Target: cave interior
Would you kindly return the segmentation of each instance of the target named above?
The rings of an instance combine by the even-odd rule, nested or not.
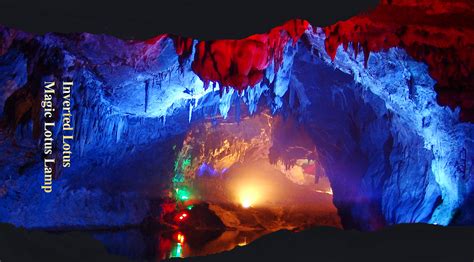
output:
[[[39,36],[2,27],[0,58],[0,152],[0,221],[28,228],[98,230],[95,236],[115,253],[136,257],[155,256],[166,258],[209,254],[246,244],[268,233],[284,229],[298,231],[317,226],[329,226],[346,229],[373,230],[400,223],[426,223],[440,225],[473,225],[473,174],[474,129],[471,122],[472,106],[468,88],[472,83],[472,66],[461,49],[447,49],[444,42],[426,36],[434,25],[405,27],[403,34],[377,35],[374,26],[394,27],[383,20],[366,24],[367,17],[360,16],[325,28],[314,27],[304,20],[293,20],[264,34],[257,34],[241,40],[201,41],[169,35],[161,35],[146,41],[128,41],[105,35],[81,34],[47,34]],[[41,191],[44,167],[41,146],[43,128],[40,83],[70,79],[74,81],[71,103],[73,134],[71,168],[55,167],[53,190],[46,194]],[[56,157],[61,158],[62,132],[59,124],[52,130]],[[457,67],[450,71],[433,57],[447,53]],[[62,93],[58,91],[53,99],[56,104],[55,121],[63,122],[61,105]],[[384,1],[374,14],[394,11]],[[363,33],[350,35],[346,29],[355,25]],[[452,27],[445,38],[459,36]],[[399,8],[411,8],[408,3],[398,0]],[[448,87],[458,83],[460,94]],[[472,38],[461,39],[472,46]]]

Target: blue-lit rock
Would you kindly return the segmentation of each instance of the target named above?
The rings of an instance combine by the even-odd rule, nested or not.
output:
[[[375,145],[389,142],[390,156],[385,164],[388,169],[387,181],[380,181],[384,176],[381,171],[372,170],[370,163],[380,165],[385,162],[375,156],[368,156],[369,168],[362,180],[361,188],[369,193],[376,191],[381,191],[380,203],[385,220],[389,223],[416,222],[427,222],[445,225],[449,224],[456,210],[472,190],[472,164],[474,128],[472,124],[459,122],[458,112],[452,112],[449,108],[439,106],[435,99],[434,82],[429,76],[426,65],[412,60],[402,49],[394,48],[387,51],[369,55],[368,67],[364,69],[363,56],[355,57],[350,48],[347,53],[340,46],[334,62],[324,53],[323,34],[319,32],[311,37],[312,46],[318,50],[321,59],[353,77],[354,81],[362,86],[359,96],[363,98],[365,103],[376,104],[367,96],[375,96],[384,102],[373,107],[376,119],[385,118],[389,129],[384,132],[377,127],[374,131],[388,134],[392,137],[388,141],[382,137],[371,141]],[[360,148],[374,154],[370,141],[362,141]],[[357,128],[359,133],[373,136],[367,127]],[[365,121],[370,121],[366,114]],[[440,196],[435,192],[440,191]]]

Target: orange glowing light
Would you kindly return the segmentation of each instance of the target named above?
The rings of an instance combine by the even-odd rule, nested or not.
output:
[[[248,244],[247,241],[246,237],[245,236],[244,240],[238,243],[238,246],[244,246]]]
[[[243,208],[247,208],[252,207],[260,201],[262,200],[262,191],[258,184],[254,183],[247,183],[249,184],[244,184],[239,188],[237,193],[240,204]]]
[[[180,243],[184,243],[185,238],[183,234],[182,233],[178,233],[177,238],[178,242]]]
[[[246,199],[243,199],[241,204],[243,208],[247,208],[251,207],[252,201],[248,198],[244,198]]]
[[[330,188],[326,190],[315,190],[317,189],[313,190],[316,191],[316,192],[330,195],[334,195],[333,194],[332,188]]]
[[[268,181],[268,177],[267,173],[263,172],[256,167],[252,166],[250,167],[245,167],[245,169],[241,170],[242,174],[236,177],[229,181],[228,187],[234,196],[235,202],[239,204],[243,208],[248,208],[259,207],[267,204],[272,199],[273,191],[273,184]]]

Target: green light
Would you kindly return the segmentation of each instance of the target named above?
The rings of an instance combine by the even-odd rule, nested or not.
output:
[[[182,248],[181,243],[177,243],[177,246],[171,250],[170,258],[178,257],[182,257]]]
[[[184,145],[184,147],[178,154],[176,159],[174,163],[174,175],[172,179],[173,187],[175,191],[174,196],[177,201],[185,201],[193,198],[190,189],[186,188],[187,182],[186,184],[188,178],[191,171],[192,159],[191,151],[189,146]]]
[[[189,158],[185,159],[184,158],[182,165],[182,169],[185,169],[187,167],[191,164],[191,159]]]
[[[189,210],[193,210],[191,209],[195,206],[191,205],[186,208]]]
[[[173,183],[183,183],[185,179],[183,174],[176,174],[174,178],[173,179]]]
[[[182,200],[187,200],[189,199],[191,194],[190,193],[186,188],[178,188],[177,187],[176,192],[177,199]]]

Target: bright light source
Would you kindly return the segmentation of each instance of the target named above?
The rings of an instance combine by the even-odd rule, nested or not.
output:
[[[175,189],[176,193],[176,196],[178,200],[185,201],[190,199],[191,198],[191,194],[188,189],[183,187],[184,188],[177,188]]]
[[[178,242],[180,243],[184,243],[184,235],[182,233],[178,233],[177,238]]]
[[[246,198],[247,199],[243,199],[241,204],[243,208],[247,208],[251,207],[251,203],[252,204],[250,199]]]
[[[243,184],[238,191],[238,198],[240,203],[243,208],[248,208],[254,206],[257,202],[262,200],[261,197],[261,192],[259,186],[255,184],[251,183],[247,184]]]
[[[188,214],[184,212],[182,213],[177,216],[177,220],[182,221],[188,216]]]
[[[247,238],[245,236],[244,240],[238,243],[238,246],[244,246],[248,244],[247,242]]]

